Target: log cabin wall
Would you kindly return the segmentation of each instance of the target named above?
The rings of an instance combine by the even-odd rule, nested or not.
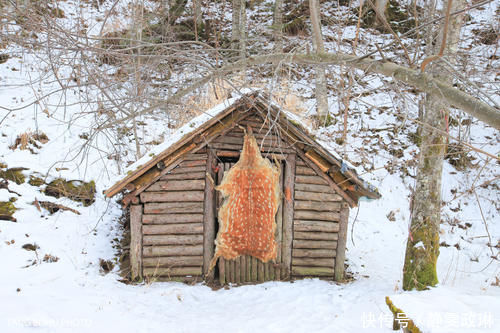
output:
[[[140,194],[140,201],[143,206],[142,225],[142,275],[161,279],[184,280],[194,279],[201,280],[203,264],[203,249],[204,227],[203,220],[207,157],[206,149],[194,154],[189,154],[179,165],[150,186]]]
[[[180,164],[147,188],[140,196],[140,204],[131,206],[131,261],[132,277],[142,276],[162,280],[200,281],[204,279],[211,280],[216,276],[221,284],[302,278],[308,276],[341,279],[343,275],[348,206],[346,202],[324,179],[325,175],[317,173],[306,159],[305,155],[292,146],[256,114],[251,114],[226,133],[212,140],[206,147],[194,154],[188,154]],[[230,262],[220,260],[217,269],[217,276],[206,270],[214,252],[214,241],[217,230],[217,196],[212,180],[218,184],[223,174],[217,170],[229,168],[228,158],[237,159],[243,146],[244,129],[250,126],[264,157],[281,159],[283,199],[276,218],[278,224],[276,237],[279,247],[276,263],[263,264],[256,259],[246,256]]]
[[[335,192],[324,178],[320,176],[311,168],[305,162],[302,158],[298,157],[296,162],[295,179],[295,190],[293,236],[292,259],[292,277],[315,276],[334,277],[335,261],[337,255],[341,216],[341,211],[346,209],[344,201],[340,195]]]

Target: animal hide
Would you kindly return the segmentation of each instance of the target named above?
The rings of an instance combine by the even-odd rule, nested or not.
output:
[[[276,224],[275,219],[280,199],[279,177],[280,173],[280,168],[261,156],[256,140],[250,131],[244,138],[244,146],[238,162],[225,174],[221,184],[215,188],[222,193],[224,201],[219,210],[219,231],[215,242],[216,246],[215,254],[210,265],[210,270],[214,267],[217,260],[220,256],[228,260],[234,259],[241,255],[251,255],[265,262],[275,259],[277,254],[277,245],[275,239]]]

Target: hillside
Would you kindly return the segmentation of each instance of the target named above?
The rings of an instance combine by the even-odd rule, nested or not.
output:
[[[450,115],[448,152],[443,171],[441,245],[438,266],[439,285],[431,290],[404,292],[401,287],[402,270],[410,220],[410,203],[415,181],[418,147],[416,137],[419,110],[418,103],[423,94],[390,78],[340,66],[330,66],[326,75],[331,118],[320,127],[315,114],[314,69],[308,66],[284,65],[277,71],[270,65],[250,67],[244,75],[237,71],[193,90],[177,102],[163,103],[219,66],[227,55],[231,22],[231,2],[210,2],[202,12],[216,32],[198,43],[175,40],[155,40],[160,1],[144,1],[140,47],[132,43],[124,32],[132,25],[133,1],[48,1],[48,6],[20,13],[4,1],[0,1],[0,255],[3,263],[0,279],[0,329],[5,332],[111,331],[136,332],[258,331],[351,332],[367,329],[371,332],[386,332],[392,330],[392,315],[384,300],[387,295],[425,332],[497,332],[500,328],[500,159],[500,132],[456,108]],[[122,264],[127,227],[119,198],[106,199],[103,194],[132,162],[169,138],[183,124],[245,88],[252,87],[272,93],[276,102],[302,118],[317,140],[351,163],[361,177],[379,189],[382,199],[364,202],[350,212],[347,249],[349,281],[342,283],[313,279],[231,287],[214,290],[200,282],[193,286],[173,282],[129,283],[125,278],[127,268]],[[500,1],[494,0],[468,10],[455,71],[456,86],[493,105],[500,104],[498,29]],[[321,5],[323,31],[326,51],[362,54],[370,53],[404,65],[404,53],[390,34],[365,25],[357,29],[356,4],[348,8],[346,1],[324,1]],[[250,1],[247,13],[249,55],[262,55],[274,48],[271,27],[273,1]],[[284,49],[291,52],[312,50],[308,18],[300,14],[301,8],[287,3],[284,15],[304,20],[284,36]],[[71,187],[82,186],[72,198],[51,193],[50,188],[58,181],[71,181]],[[397,34],[419,62],[424,56],[414,35],[404,36],[404,29]],[[347,135],[343,138],[344,96],[350,96]],[[189,21],[191,11],[187,10],[176,22]],[[141,57],[142,51],[155,56]]]

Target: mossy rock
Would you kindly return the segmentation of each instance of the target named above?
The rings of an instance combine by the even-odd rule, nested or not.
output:
[[[42,178],[32,175],[30,175],[28,183],[29,184],[33,186],[39,187],[45,184],[44,178],[43,180]]]
[[[14,182],[19,185],[25,182],[25,177],[22,171],[27,170],[29,169],[25,168],[19,167],[21,168],[10,168],[6,170],[0,170],[0,178],[4,179],[5,180],[9,180]]]
[[[82,202],[84,206],[89,206],[95,202],[95,196],[96,190],[94,181],[86,182],[75,180],[67,181],[61,178],[58,178],[48,184],[44,191],[46,195],[52,196],[58,198],[62,197],[66,197],[75,201]]]
[[[9,221],[16,222],[16,220],[13,216],[17,209],[12,202],[8,201],[0,201],[0,220],[7,220]]]

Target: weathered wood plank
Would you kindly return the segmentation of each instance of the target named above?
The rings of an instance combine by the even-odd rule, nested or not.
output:
[[[292,267],[295,266],[320,267],[328,267],[333,269],[335,260],[332,258],[298,258],[294,257],[293,259],[292,257]]]
[[[254,120],[250,120],[247,118],[244,120],[240,121],[240,124],[244,127],[249,126],[247,125],[251,126],[253,131],[257,133],[260,131],[269,129],[269,125],[268,124],[263,122],[263,121]]]
[[[266,152],[275,153],[294,153],[295,151],[294,149],[288,148],[264,146],[260,148],[260,151],[264,153]],[[216,149],[231,150],[238,151],[242,150],[242,145],[231,144],[221,143],[211,143],[209,146]]]
[[[322,212],[305,210],[296,210],[294,215],[295,219],[306,220],[310,220],[331,221],[339,221],[340,215],[340,213],[331,211],[326,212]]]
[[[151,203],[144,203],[144,214],[158,214],[181,213],[203,213],[204,206],[203,202],[162,202],[160,203],[155,202]]]
[[[335,242],[338,238],[338,233],[318,232],[304,232],[294,231],[294,239],[309,240],[335,240]]]
[[[240,279],[241,283],[247,282],[246,271],[246,261],[247,257],[246,255],[242,255],[240,261]]]
[[[259,143],[259,140],[266,139],[274,140],[275,141],[279,141],[283,139],[279,136],[275,134],[277,132],[273,131],[269,133],[266,130],[265,132],[259,133],[254,132],[253,135]],[[241,129],[237,128],[233,128],[232,130],[228,132],[225,136],[236,138],[243,138],[245,134]]]
[[[308,184],[297,183],[294,188],[299,191],[313,192],[322,193],[335,193],[332,188],[328,185]]]
[[[273,147],[278,147],[289,148],[289,145],[282,140],[277,137],[268,136],[264,136],[261,138],[256,138],[257,143],[260,148],[260,146]],[[242,146],[244,141],[242,136],[221,136],[211,142],[216,143],[222,143]]]
[[[189,266],[201,266],[203,263],[203,256],[174,256],[170,257],[159,257],[143,258],[143,267],[153,267],[174,266],[178,266],[182,267]]]
[[[205,247],[203,263],[205,278],[212,281],[214,277],[214,270],[209,272],[208,270],[210,262],[214,254],[215,248],[214,244],[216,228],[216,197],[214,183],[208,179],[205,184],[204,194],[205,192],[204,205],[204,215],[203,219],[204,229],[204,249]],[[213,181],[216,179],[214,168],[216,161],[215,152],[209,148],[206,164],[206,171]]]
[[[329,232],[339,232],[339,223],[335,222],[316,221],[308,220],[294,220],[294,232],[312,231]]]
[[[221,285],[225,285],[227,281],[226,279],[225,266],[225,261],[221,256],[218,260],[219,274],[219,281]]]
[[[293,258],[301,258],[305,257],[314,258],[332,258],[336,257],[336,250],[330,249],[298,249],[294,248],[292,254]]]
[[[252,258],[251,269],[252,281],[258,281],[258,264],[259,260],[257,258],[253,257],[250,258]]]
[[[184,173],[176,173],[174,174],[170,173],[165,175],[160,178],[160,180],[181,180],[200,179],[204,179],[206,174],[203,170],[198,172]]]
[[[246,267],[245,265],[246,272],[246,281],[248,282],[252,281],[252,275],[251,270],[252,260],[251,256],[246,255]]]
[[[333,268],[325,267],[310,267],[296,266],[292,266],[292,275],[299,276],[333,276]]]
[[[298,175],[303,176],[316,176],[317,178],[316,172],[312,169],[308,167],[297,165],[296,170],[296,180],[298,183],[297,179]],[[319,177],[323,182],[319,184],[327,183],[325,181]],[[310,183],[308,182],[303,182],[306,183]]]
[[[203,224],[199,223],[184,223],[182,224],[165,224],[143,225],[143,234],[146,235],[173,234],[203,234]]]
[[[205,179],[199,180],[182,180],[158,181],[154,183],[145,190],[146,192],[167,191],[183,191],[200,190],[204,190],[205,186]]]
[[[277,245],[277,252],[276,263],[278,263],[274,269],[274,280],[280,280],[281,278],[282,249],[283,235],[283,207],[285,198],[282,194],[276,217],[276,224],[277,226],[275,234]],[[281,167],[280,180],[279,184],[280,192],[283,188],[284,178],[284,166],[281,162]]]
[[[158,224],[179,223],[198,223],[203,222],[203,214],[144,214],[142,219],[144,224]]]
[[[327,181],[322,178],[322,177],[315,175],[297,175],[296,178],[296,183],[299,184],[310,184],[325,185],[329,186]],[[312,172],[316,172],[314,170],[310,169]],[[334,190],[330,188],[332,192]]]
[[[131,232],[130,253],[131,275],[132,280],[142,277],[142,225],[142,205],[130,205],[130,228]]]
[[[235,283],[241,283],[241,256],[234,260],[235,262]]]
[[[203,255],[203,245],[177,245],[173,246],[143,246],[143,256],[146,257],[171,256],[192,256],[190,255],[196,256]]]
[[[268,261],[269,271],[269,280],[274,280],[275,278],[275,272],[274,263],[270,261],[269,263]]]
[[[335,269],[335,280],[340,281],[344,279],[344,263],[345,259],[346,243],[348,222],[349,212],[349,208],[347,204],[343,204],[341,211],[340,222],[340,229],[338,234],[339,236],[337,248],[336,250],[337,254]]]
[[[197,172],[205,172],[205,169],[206,167],[202,165],[203,166],[187,167],[177,167],[170,171],[170,174],[187,174],[185,173],[191,174]]]
[[[327,193],[319,193],[311,192],[297,191],[296,189],[295,194],[295,199],[298,200],[323,201],[321,202],[334,202],[341,201],[342,197],[341,196],[337,194]]]
[[[356,202],[344,191],[335,182],[330,176],[324,173],[320,167],[309,159],[304,153],[297,149],[297,154],[301,157],[308,166],[315,170],[317,174],[326,180],[333,190],[337,193],[346,201],[352,206],[356,206]],[[320,155],[316,157],[321,158]],[[312,151],[309,152],[313,153]],[[313,155],[316,156],[316,154]]]
[[[340,211],[341,203],[342,202],[325,202],[309,201],[295,200],[294,205],[295,210],[303,210],[324,211]]]
[[[293,228],[294,210],[293,205],[295,193],[294,185],[296,156],[294,154],[290,154],[285,161],[284,176],[283,184],[284,184],[283,218],[283,226],[282,257],[282,261],[284,269],[281,270],[281,279],[288,279],[291,265],[291,258],[293,234]]]
[[[193,154],[191,153],[185,155],[184,160],[205,160],[207,159],[207,155],[206,150],[205,148],[203,152],[201,150],[196,153]]]
[[[303,248],[304,249],[337,249],[337,241],[333,241],[311,240],[294,240],[293,243],[293,248],[299,249]]]
[[[203,244],[203,235],[143,235],[143,245],[174,245],[195,244]]]
[[[206,160],[204,159],[198,159],[196,160],[185,160],[180,163],[179,164],[178,168],[187,168],[201,166],[205,166],[206,164]]]
[[[265,275],[264,264],[261,260],[257,260],[257,269],[258,281],[260,282],[264,282],[265,280]]]
[[[301,166],[309,168],[302,158],[299,155],[297,158],[296,164],[297,166]]]
[[[263,263],[264,269],[264,281],[268,281],[270,280],[269,267],[269,263]]]
[[[140,194],[141,202],[182,202],[191,201],[189,202],[198,201],[204,201],[204,191],[177,191],[175,192],[144,192]]]
[[[162,276],[197,276],[202,274],[202,267],[201,266],[197,267],[182,267],[160,268],[144,268],[144,275],[149,277]]]

